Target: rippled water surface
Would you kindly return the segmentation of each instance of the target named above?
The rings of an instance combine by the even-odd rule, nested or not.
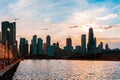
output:
[[[110,61],[90,61],[74,60],[26,60],[22,61],[18,67],[16,72],[13,77],[13,80],[74,80],[72,79],[77,80],[120,80],[120,62]]]

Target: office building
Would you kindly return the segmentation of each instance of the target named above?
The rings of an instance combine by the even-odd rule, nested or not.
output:
[[[19,51],[20,54],[24,57],[28,56],[28,40],[27,42],[26,38],[20,38]]]
[[[81,47],[82,46],[78,45],[76,46],[75,47],[75,52],[79,54],[81,53]]]
[[[52,45],[51,44],[51,39],[49,35],[47,35],[46,40],[47,47],[48,46]]]
[[[56,46],[51,45],[53,46],[47,46],[47,55],[51,57],[54,57],[55,47]]]
[[[106,43],[105,46],[105,50],[108,51],[110,50],[108,43]]]
[[[31,46],[32,50],[32,54],[34,55],[37,55],[37,37],[38,36],[34,35],[32,41],[32,48]]]
[[[49,52],[51,48],[51,37],[48,35],[47,34],[46,41],[46,53],[49,57],[49,53],[51,52]]]
[[[43,50],[45,56],[46,54],[47,56],[47,44],[45,43],[43,44],[43,48],[44,52]]]
[[[88,53],[95,53],[96,49],[96,38],[94,38],[93,28],[89,28],[88,41],[87,50],[88,48]]]
[[[72,46],[72,39],[71,38],[67,38],[66,41],[66,46]]]
[[[40,38],[38,38],[38,45],[36,46],[38,46],[37,50],[39,51],[37,51],[39,55],[42,55],[43,53],[43,40]]]
[[[81,36],[81,53],[84,54],[86,53],[86,35],[84,34],[82,35]]]
[[[99,53],[103,51],[103,42],[100,42],[100,43],[97,48],[97,53]]]
[[[67,38],[66,41],[66,47],[65,45],[64,50],[72,51],[73,50],[72,43],[72,39],[71,38]]]

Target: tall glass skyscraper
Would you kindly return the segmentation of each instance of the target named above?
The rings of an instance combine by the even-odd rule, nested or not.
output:
[[[67,38],[66,41],[66,46],[64,48],[65,50],[72,51],[73,50],[72,43],[72,39],[71,38]]]
[[[70,46],[71,47],[72,46],[72,42],[71,38],[67,38],[66,41],[66,46]]]
[[[84,54],[86,53],[86,35],[84,34],[82,35],[81,36],[81,53]]]
[[[43,40],[40,38],[38,38],[38,54],[41,54],[42,56],[43,52]]]
[[[89,32],[88,36],[89,34],[88,39],[88,43],[87,48],[89,53],[94,53],[96,48],[96,38],[94,38],[93,28],[89,28]]]
[[[19,51],[20,53],[23,57],[28,56],[28,40],[25,39],[27,38],[20,38]]]
[[[33,55],[37,55],[37,35],[34,35],[32,41],[32,53]]]
[[[46,40],[47,46],[50,46],[51,44],[51,39],[49,35],[47,35]]]
[[[50,47],[51,49],[51,39],[49,35],[47,35],[46,40],[46,53],[49,57],[50,55],[51,51]]]

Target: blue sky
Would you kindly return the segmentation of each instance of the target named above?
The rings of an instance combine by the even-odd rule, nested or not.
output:
[[[46,35],[50,34],[52,38],[52,41],[57,42],[58,40],[61,44],[61,46],[65,45],[65,39],[68,37],[72,37],[73,39],[73,45],[75,45],[80,44],[80,40],[81,34],[85,34],[88,35],[88,29],[89,27],[93,27],[94,29],[95,35],[98,39],[102,40],[100,38],[104,39],[103,41],[106,43],[107,42],[109,43],[111,48],[119,47],[120,40],[117,39],[117,41],[113,40],[113,38],[120,38],[119,36],[120,32],[120,0],[0,0],[0,21],[3,21],[8,20],[12,22],[14,18],[16,18],[21,19],[17,21],[17,39],[19,40],[20,37],[26,37],[29,41],[30,43],[30,40],[34,34],[37,34],[39,38],[40,37],[41,37],[45,40]],[[109,40],[105,41],[106,40],[107,39],[104,38],[109,38]],[[73,26],[78,26],[76,27]],[[70,27],[75,27],[73,28]]]

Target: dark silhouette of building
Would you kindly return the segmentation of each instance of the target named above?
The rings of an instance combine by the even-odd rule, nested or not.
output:
[[[17,46],[17,45],[16,41],[17,43],[16,39],[16,23],[15,22],[11,23],[7,21],[3,21],[5,22],[2,22],[2,28],[1,26],[2,34],[2,42],[5,44],[6,41],[10,42],[8,44],[10,49],[11,49],[14,56],[17,56],[17,48],[16,50]]]
[[[88,36],[89,34],[88,39],[88,46],[87,44],[88,53],[95,53],[96,49],[96,38],[94,38],[93,28],[89,28],[89,32]]]
[[[54,49],[54,57],[56,55],[56,51],[58,47],[57,43],[53,43],[53,45],[52,45]],[[58,44],[59,44],[59,43],[58,42]]]
[[[46,41],[46,54],[49,56],[53,57],[54,55],[54,48],[55,50],[54,45],[51,45],[51,37],[48,35],[47,34]],[[56,44],[55,43],[55,45],[56,45]]]
[[[24,57],[28,56],[28,41],[24,38],[20,38],[19,51],[20,54]]]
[[[103,42],[100,42],[100,43],[97,48],[97,53],[101,53],[103,50]]]
[[[38,48],[36,49],[39,51],[37,51],[39,55],[42,55],[43,53],[43,40],[40,38],[38,38],[38,45],[37,43]]]
[[[31,39],[30,50],[30,55],[34,55],[33,54],[32,51],[33,53],[32,41]]]
[[[81,53],[84,54],[86,53],[86,35],[84,34],[82,35],[81,36]]]
[[[52,45],[51,44],[51,39],[49,35],[47,35],[46,40],[47,47],[48,46]]]
[[[47,55],[53,57],[54,57],[55,46],[53,45],[51,46],[47,46]]]
[[[105,46],[105,50],[108,51],[110,50],[108,43],[106,43]]]
[[[59,48],[59,42],[57,42],[57,48]]]
[[[44,55],[47,55],[47,44],[45,42],[43,45],[43,49]]]
[[[67,57],[71,57],[73,54],[73,50],[72,43],[72,39],[71,38],[67,38],[66,41],[66,46],[64,47],[64,51],[67,56]]]
[[[49,35],[47,35],[46,40],[46,53],[49,57],[50,54],[49,49],[50,51],[51,46],[50,48],[51,44],[51,39]]]
[[[81,52],[81,47],[82,46],[79,45],[75,46],[75,52],[78,54],[82,53]]]
[[[72,46],[72,42],[71,38],[67,38],[66,41],[66,46],[70,46],[71,47]]]
[[[30,51],[31,49],[31,54],[33,55],[37,55],[37,37],[38,36],[34,35],[32,41],[31,39],[31,44],[30,49],[31,47]]]
[[[71,38],[67,38],[66,41],[66,46],[63,48],[66,50],[72,51],[73,50],[72,43],[72,39]]]
[[[53,44],[55,48],[55,49],[54,53],[56,57],[60,57],[59,50],[60,50],[58,41],[57,43]]]
[[[55,43],[54,42],[52,46],[54,46],[54,48],[57,48],[57,44]]]

